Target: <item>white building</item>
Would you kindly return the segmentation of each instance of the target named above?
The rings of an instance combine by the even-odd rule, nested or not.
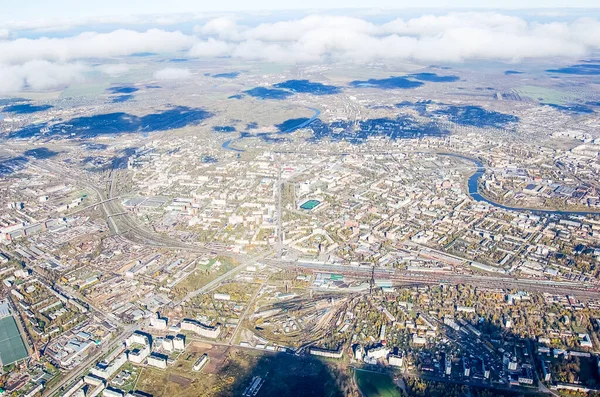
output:
[[[156,355],[150,355],[147,362],[149,366],[158,367],[156,368],[165,369],[167,366],[167,359],[164,357]]]
[[[174,350],[174,343],[173,339],[169,338],[165,338],[162,342],[162,347],[165,351],[170,352]]]
[[[117,356],[114,360],[107,365],[103,365],[100,363],[95,367],[90,370],[90,373],[98,377],[106,380],[116,373],[117,370],[127,362],[127,355],[123,352]]]
[[[367,357],[371,359],[379,359],[387,357],[390,351],[390,349],[389,349],[384,346],[380,346],[372,349],[369,349],[366,354]]]
[[[123,397],[124,395],[124,393],[122,391],[114,389],[106,389],[102,392],[102,396],[107,397]]]
[[[173,339],[173,345],[175,350],[179,350],[181,351],[185,350],[185,338],[183,335],[179,335]]]
[[[122,397],[126,394],[121,391],[122,390],[110,389],[103,389],[105,390],[101,394],[105,397]]]
[[[194,372],[195,371],[199,371],[208,363],[209,359],[208,355],[205,353],[197,360],[193,367]]]
[[[416,345],[423,345],[427,343],[427,339],[423,337],[418,336],[417,334],[413,334],[412,341],[413,344]]]
[[[214,299],[217,300],[221,300],[228,301],[231,299],[230,294],[222,293],[215,293],[214,295]]]
[[[136,331],[130,337],[125,340],[126,346],[129,347],[134,344],[145,345],[150,346],[150,341],[147,335],[144,334],[140,332]]]
[[[337,350],[331,350],[323,349],[315,347],[311,347],[310,350],[310,354],[320,356],[340,359],[343,355],[343,350],[344,349],[340,348]]]
[[[401,355],[396,355],[390,354],[388,357],[388,359],[389,365],[398,367],[402,367],[403,365],[403,356]]]
[[[213,327],[205,325],[195,320],[188,319],[184,319],[181,323],[181,329],[184,330],[191,331],[201,336],[209,338],[217,338],[219,335],[221,330],[220,325]]]
[[[147,345],[140,350],[141,349],[136,349],[128,353],[128,359],[129,361],[137,364],[141,364],[150,353],[150,347]]]
[[[358,344],[354,346],[354,358],[359,361],[362,361],[364,357],[365,351],[364,353],[364,348],[359,344]]]

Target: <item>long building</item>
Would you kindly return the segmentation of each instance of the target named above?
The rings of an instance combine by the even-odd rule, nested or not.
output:
[[[323,349],[315,347],[311,347],[310,350],[310,354],[320,356],[340,359],[343,355],[343,349],[341,348],[336,349],[338,350],[331,350]]]
[[[201,336],[214,339],[218,337],[220,333],[221,329],[220,324],[215,327],[209,326],[203,324],[198,321],[189,319],[184,319],[181,323],[181,330],[191,331]]]

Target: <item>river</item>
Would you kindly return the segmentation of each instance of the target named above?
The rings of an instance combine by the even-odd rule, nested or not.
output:
[[[600,212],[588,211],[566,211],[556,210],[534,209],[519,207],[506,206],[488,199],[479,193],[479,181],[485,172],[486,169],[482,162],[476,159],[452,153],[438,153],[439,155],[443,155],[458,158],[469,161],[475,164],[477,168],[476,172],[469,177],[468,182],[468,188],[469,194],[476,202],[484,202],[499,208],[515,211],[524,211],[541,214],[560,215],[600,215]]]

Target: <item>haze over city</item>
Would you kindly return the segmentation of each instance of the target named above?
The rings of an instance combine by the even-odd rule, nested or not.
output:
[[[0,19],[0,283],[0,395],[35,397],[331,396],[404,397],[446,396],[600,396],[600,10],[593,1],[456,1],[452,5],[436,0],[415,3],[385,1],[224,1],[212,3],[189,1],[33,1],[5,4]]]

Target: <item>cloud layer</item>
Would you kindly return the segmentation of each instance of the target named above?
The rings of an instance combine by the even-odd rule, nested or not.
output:
[[[397,19],[380,26],[359,18],[332,16],[310,16],[299,20],[275,22],[252,27],[237,24],[236,19],[223,17],[214,19],[201,26],[196,27],[195,31],[202,39],[189,51],[192,56],[226,56],[280,62],[317,62],[327,59],[361,62],[380,60],[408,59],[420,62],[459,62],[478,59],[516,62],[526,59],[549,57],[580,57],[592,50],[600,48],[600,23],[593,19],[582,19],[569,23],[529,23],[521,18],[494,13],[453,13],[443,16],[428,15],[407,20]]]
[[[27,87],[42,89],[57,87],[82,79],[89,68],[84,64],[140,53],[185,53],[190,57],[202,58],[223,57],[290,63],[316,63],[328,61],[358,62],[409,60],[425,64],[479,60],[495,60],[509,62],[552,57],[573,58],[582,57],[600,48],[600,22],[589,17],[569,22],[538,23],[493,12],[466,13],[451,13],[443,16],[427,15],[411,19],[397,19],[386,23],[378,24],[354,17],[313,15],[300,19],[246,26],[234,17],[215,18],[195,27],[193,34],[155,29],[140,31],[121,29],[106,33],[88,32],[65,38],[12,39],[9,31],[0,27],[0,92],[17,91]],[[112,59],[108,64],[94,69],[113,76],[125,73],[130,69],[123,59],[116,65]],[[156,73],[156,79],[173,79],[190,78],[190,70],[169,68]]]
[[[190,78],[192,74],[189,69],[185,68],[164,68],[154,73],[154,78],[158,80],[181,80]]]

